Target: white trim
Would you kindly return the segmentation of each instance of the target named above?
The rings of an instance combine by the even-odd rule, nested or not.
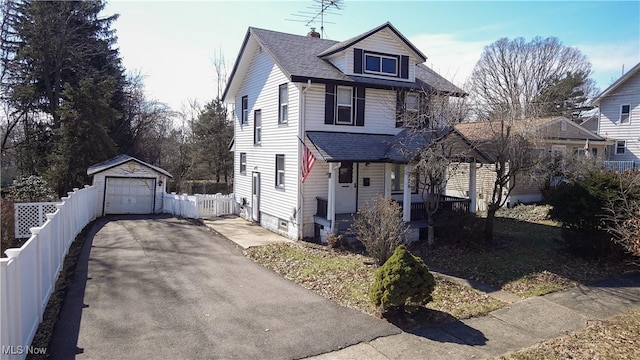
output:
[[[619,119],[618,123],[621,124],[630,124],[631,118],[631,105],[629,104],[621,104],[620,106]],[[623,121],[623,107],[624,107],[627,106],[628,108],[627,116],[626,117],[626,121]]]
[[[626,140],[616,140],[615,144],[613,145],[615,146],[614,151],[614,155],[624,155],[626,152]],[[622,152],[617,151],[620,149],[617,145],[621,143],[623,144],[622,151]]]
[[[262,118],[261,109],[257,109],[255,110],[254,111],[254,128],[253,141],[254,145],[261,145],[262,133]],[[255,116],[258,115],[260,116]]]
[[[285,186],[285,172],[286,168],[285,163],[285,155],[283,154],[276,154],[275,157],[275,163],[276,161],[275,168],[275,175],[276,179],[275,180],[275,184],[276,188],[284,188]],[[281,157],[282,159],[282,167],[281,170],[278,166],[278,158]]]
[[[353,110],[354,106],[353,102],[354,94],[354,90],[352,87],[342,86],[336,86],[336,101],[335,112],[336,110],[335,117],[335,124],[345,125],[349,125],[353,124]],[[350,110],[349,113],[349,122],[340,121],[339,112],[339,107],[346,107],[348,106]],[[340,95],[339,97],[340,90],[349,91],[350,94],[349,99],[349,103],[348,105],[344,103],[340,104]]]
[[[363,51],[363,73],[370,74],[382,75],[387,76],[391,76],[395,77],[399,76],[399,63],[400,61],[398,57],[390,55],[385,55],[373,52]],[[379,65],[380,71],[370,70],[367,69],[367,57],[372,57],[379,58]],[[382,71],[383,67],[383,59],[389,59],[395,61],[395,72],[391,73]]]

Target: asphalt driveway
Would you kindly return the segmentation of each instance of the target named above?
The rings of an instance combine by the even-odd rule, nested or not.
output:
[[[195,226],[186,221],[164,216],[146,217],[127,216],[123,217],[107,217],[97,221],[87,238],[53,334],[51,353],[53,359],[181,359],[185,358],[228,359],[296,359],[340,349],[353,344],[400,332],[396,327],[356,311],[342,307],[277,275],[244,257],[237,246],[204,227]]]

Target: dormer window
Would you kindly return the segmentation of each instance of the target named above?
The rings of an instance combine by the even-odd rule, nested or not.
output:
[[[392,76],[398,76],[398,57],[389,55],[374,53],[365,52],[365,73],[377,74],[381,75]]]

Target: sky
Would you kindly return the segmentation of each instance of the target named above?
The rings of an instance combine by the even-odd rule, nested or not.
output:
[[[558,38],[564,45],[578,48],[590,60],[596,85],[603,90],[640,60],[640,1],[472,1],[383,1],[342,0],[340,8],[325,16],[323,37],[339,41],[348,39],[389,21],[410,41],[427,56],[426,65],[457,85],[463,85],[486,46],[501,38],[523,37],[528,41],[537,36]],[[213,60],[222,54],[229,74],[249,26],[303,35],[309,33],[309,26],[297,20],[304,19],[302,12],[314,13],[315,0],[277,1],[213,1],[136,1],[110,0],[103,12],[104,16],[120,14],[113,26],[117,33],[119,50],[126,70],[143,74],[147,96],[165,103],[178,111],[195,99],[203,104],[219,96]],[[320,29],[320,22],[309,25]]]

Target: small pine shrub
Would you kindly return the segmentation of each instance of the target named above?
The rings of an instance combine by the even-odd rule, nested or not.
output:
[[[431,295],[435,288],[435,280],[422,260],[409,252],[404,245],[400,245],[396,249],[391,257],[376,271],[375,280],[370,292],[370,299],[375,305],[384,311],[394,308],[404,311],[404,306],[409,302],[420,304],[425,304],[433,300]]]

